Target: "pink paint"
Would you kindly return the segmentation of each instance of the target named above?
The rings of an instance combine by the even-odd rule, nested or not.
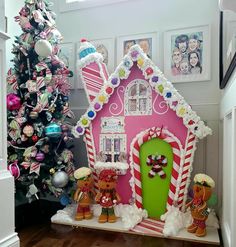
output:
[[[110,98],[109,103],[104,105],[102,110],[97,113],[97,117],[92,121],[92,125],[95,147],[96,152],[99,153],[99,136],[101,132],[101,117],[111,117],[112,115],[109,110],[113,103],[118,105],[117,112],[121,112],[119,116],[123,116],[125,117],[125,132],[127,136],[127,145],[126,149],[128,154],[130,154],[130,145],[133,139],[141,132],[151,127],[160,127],[164,126],[178,138],[184,147],[187,134],[187,129],[184,125],[182,119],[178,117],[174,111],[170,109],[163,115],[156,114],[152,109],[152,115],[139,116],[124,116],[124,110],[122,110],[122,101],[124,105],[124,92],[118,88],[122,86],[126,88],[129,83],[135,79],[145,79],[141,72],[135,64],[131,70],[129,78],[125,80],[122,80],[120,86],[118,87]],[[127,174],[119,177],[117,188],[118,193],[120,194],[122,199],[122,203],[129,203],[132,193],[129,183],[131,177],[130,170],[128,170]],[[159,95],[155,103],[156,110],[160,111],[162,110],[157,107],[164,99]],[[152,91],[152,101],[153,103],[157,94],[155,91]],[[116,93],[119,92],[121,100],[120,100]]]

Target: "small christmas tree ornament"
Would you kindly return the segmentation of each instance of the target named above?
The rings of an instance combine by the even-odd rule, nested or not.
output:
[[[11,93],[7,95],[7,109],[11,111],[20,109],[21,105],[21,101],[20,97],[13,93]]]
[[[36,154],[35,159],[40,162],[44,160],[45,156],[44,153],[40,152]]]
[[[51,55],[52,51],[52,45],[48,42],[50,41],[44,40],[38,40],[35,44],[35,51],[39,56],[44,57],[49,57],[47,56]]]
[[[60,125],[56,123],[51,123],[45,127],[45,135],[50,138],[59,138],[61,136],[62,132]]]
[[[18,166],[16,160],[15,162],[9,165],[8,164],[8,169],[14,178],[17,179],[20,177],[20,170]]]
[[[93,188],[92,170],[89,168],[85,167],[81,167],[74,172],[74,176],[77,181],[77,188],[74,195],[74,200],[78,203],[77,212],[76,210],[75,220],[90,219],[92,218],[92,213],[90,209],[90,205],[92,201],[94,193]]]
[[[186,206],[186,208],[190,207],[191,213],[193,219],[193,223],[187,228],[188,232],[193,233],[198,237],[202,237],[206,235],[206,225],[205,223],[208,217],[210,211],[207,205],[207,202],[209,198],[210,198],[212,193],[212,189],[215,187],[215,183],[212,178],[205,174],[196,174],[194,178],[193,195],[193,200],[190,201]]]
[[[53,174],[51,181],[53,186],[57,188],[62,188],[66,186],[68,184],[69,178],[68,174],[66,172],[59,170]]]
[[[23,129],[23,134],[24,132],[25,136],[30,137],[33,135],[34,131],[34,130],[33,126],[30,125],[26,125]]]

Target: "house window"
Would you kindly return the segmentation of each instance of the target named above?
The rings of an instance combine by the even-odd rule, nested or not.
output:
[[[148,82],[147,81],[138,79],[131,82],[129,84],[126,89],[125,95],[124,100],[125,98],[125,115],[151,115],[152,113],[152,91],[150,86]]]
[[[101,134],[100,137],[100,152],[104,152],[102,153],[106,155],[106,162],[117,162],[120,154],[122,152],[126,153],[126,135],[124,134]]]

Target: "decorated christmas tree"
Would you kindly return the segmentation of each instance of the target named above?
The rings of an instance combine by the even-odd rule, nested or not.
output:
[[[69,107],[68,100],[68,96],[70,88],[70,84],[68,78],[73,75],[57,55],[60,49],[59,45],[62,39],[60,32],[56,29],[55,20],[55,15],[51,10],[51,3],[47,0],[25,0],[25,6],[20,10],[19,15],[15,19],[19,24],[23,32],[20,36],[16,37],[12,50],[14,67],[8,71],[7,80],[12,92],[7,95],[8,125],[8,168],[15,178],[16,190],[16,195],[24,195],[30,201],[48,193],[52,194],[59,198],[62,204],[66,204],[70,201],[68,196],[71,192],[73,183],[73,156],[70,150],[72,144],[70,130],[70,126],[67,118],[72,118],[73,114]]]

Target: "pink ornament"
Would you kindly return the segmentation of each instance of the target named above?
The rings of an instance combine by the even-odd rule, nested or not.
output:
[[[23,128],[23,132],[27,137],[31,137],[33,135],[34,131],[34,130],[33,126],[29,125],[27,125]]]
[[[16,162],[13,163],[8,166],[8,169],[12,175],[12,177],[13,175],[15,179],[18,179],[20,176],[20,170]]]
[[[7,109],[11,111],[20,109],[21,105],[21,101],[20,97],[13,93],[11,93],[7,95]]]

